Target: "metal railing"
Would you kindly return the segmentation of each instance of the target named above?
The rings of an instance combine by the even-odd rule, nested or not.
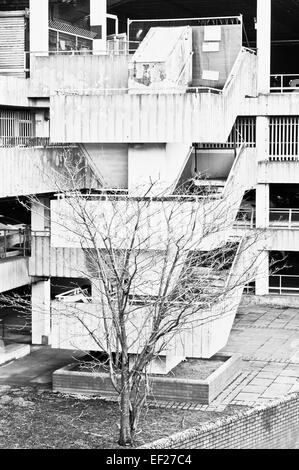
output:
[[[278,228],[299,229],[299,209],[270,209],[269,214],[269,226],[272,227]],[[236,227],[240,227],[255,228],[256,224],[256,213],[255,209],[240,209],[238,213],[234,224]]]
[[[19,67],[11,66],[13,67],[0,66],[0,74],[28,74],[30,71],[30,60],[31,56],[46,56],[44,57],[61,55],[62,56],[91,56],[100,54],[109,56],[130,55],[134,54],[140,43],[137,41],[119,41],[108,40],[106,49],[97,51],[86,49],[55,50],[41,51],[24,51],[20,58],[22,63]],[[5,55],[10,58],[13,54],[13,51],[1,51],[0,56],[3,59],[5,64]]]
[[[0,136],[0,148],[18,148],[16,147],[29,148],[39,147],[48,148],[79,148],[78,144],[73,143],[60,143],[50,142],[50,137],[12,137]]]
[[[55,298],[59,301],[68,303],[72,303],[81,302],[86,303],[91,302],[91,298],[89,294],[87,289],[78,288],[74,288],[74,289],[68,291],[63,293],[63,294],[56,295]]]
[[[269,277],[269,293],[281,295],[299,295],[299,275],[273,275]]]
[[[250,116],[242,116],[238,117],[226,143],[209,143],[197,144],[197,149],[233,149],[239,146],[245,141],[247,147],[253,148],[256,147],[256,117]]]
[[[256,213],[255,209],[251,208],[253,209],[240,209],[237,215],[234,225],[238,227],[254,228],[256,224]]]
[[[255,282],[252,282],[250,283],[246,285],[245,285],[243,293],[247,295],[254,295],[255,293]]]
[[[31,234],[29,228],[22,229],[0,229],[0,259],[4,259],[16,257],[25,257],[30,256],[31,246]]]
[[[26,343],[30,344],[31,340],[31,335],[32,329],[30,324],[26,322],[25,324],[9,324],[5,322],[5,319],[0,319],[0,339],[5,340],[9,343],[11,342],[16,343]]]
[[[269,149],[270,161],[298,161],[299,151],[299,121],[298,116],[270,116],[270,128]]]
[[[19,147],[34,147],[39,146],[44,147],[49,145],[49,138],[33,137],[28,136],[22,137],[18,136],[14,137],[4,136],[0,136],[0,147],[8,148]]]
[[[273,93],[286,93],[299,92],[299,74],[279,74],[277,75],[270,75],[270,92]]]
[[[219,199],[222,195],[217,193],[213,193],[206,195],[191,195],[186,194],[151,196],[136,196],[127,194],[125,191],[122,193],[117,193],[117,191],[112,190],[112,194],[106,193],[107,189],[103,192],[96,190],[97,192],[90,194],[81,194],[80,197],[92,200],[107,201],[117,201],[140,202],[174,202],[172,203],[179,202],[183,203],[192,202],[196,203],[205,200]],[[62,199],[75,196],[75,193],[69,192],[70,193],[58,194],[54,194],[58,199]]]
[[[279,228],[280,227],[291,229],[299,229],[299,209],[294,209],[291,208],[287,209],[270,209],[269,214],[269,224],[271,227],[275,227]]]

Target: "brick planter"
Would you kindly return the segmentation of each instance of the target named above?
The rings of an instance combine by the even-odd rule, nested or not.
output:
[[[223,364],[205,380],[187,379],[162,376],[150,376],[152,392],[148,399],[159,401],[194,402],[202,404],[208,404],[218,395],[240,370],[241,362],[241,357],[237,355],[231,356],[217,355],[217,357],[223,359]],[[110,380],[109,374],[104,372],[95,373],[82,371],[76,371],[77,364],[71,364],[58,370],[53,373],[53,390],[64,393],[75,394],[99,396],[105,398],[109,398],[117,396]]]

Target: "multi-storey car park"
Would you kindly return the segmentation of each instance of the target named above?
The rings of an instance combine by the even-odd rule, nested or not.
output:
[[[28,293],[32,305],[31,344],[50,345],[55,348],[73,348],[73,343],[62,333],[59,321],[51,322],[51,310],[59,304],[59,295],[72,290],[75,283],[85,287],[88,281],[78,278],[78,270],[70,268],[83,262],[79,248],[64,240],[51,222],[57,203],[57,189],[50,178],[42,178],[40,168],[46,175],[63,172],[65,151],[75,159],[81,156],[101,183],[102,192],[121,190],[128,198],[140,182],[146,183],[159,177],[172,196],[178,183],[205,173],[201,184],[216,188],[221,195],[228,189],[232,176],[238,181],[237,194],[231,193],[231,232],[236,233],[246,229],[264,228],[267,232],[255,281],[239,290],[229,319],[225,322],[218,319],[205,334],[210,338],[204,348],[187,349],[183,356],[210,357],[226,344],[243,291],[259,297],[297,296],[299,291],[298,225],[299,221],[299,174],[297,170],[299,149],[299,76],[296,62],[298,43],[296,27],[297,2],[287,0],[221,1],[73,0],[0,0],[0,214],[1,232],[0,293]],[[42,203],[28,211],[21,201],[33,193]],[[273,275],[269,268],[273,260],[284,260],[280,271]],[[3,335],[7,321],[14,324],[6,310],[1,313]],[[40,304],[44,306],[42,314],[35,306]]]

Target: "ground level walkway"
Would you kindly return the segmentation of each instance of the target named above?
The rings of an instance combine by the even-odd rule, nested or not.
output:
[[[33,346],[30,355],[7,364],[0,366],[0,385],[27,386],[39,386],[50,389],[52,384],[52,373],[56,370],[72,362],[75,362],[83,354],[76,351],[65,351],[52,349],[48,347],[43,347]]]
[[[231,354],[238,353],[242,355],[243,361],[243,371],[230,386],[216,398],[212,405],[225,407],[229,404],[236,404],[253,406],[267,402],[293,392],[299,391],[299,309],[293,308],[278,308],[259,306],[241,306],[237,315],[229,341],[223,352]]]
[[[161,403],[160,407],[173,408],[194,409],[221,412],[229,405],[255,406],[294,392],[299,391],[299,309],[291,308],[279,308],[256,306],[245,307],[241,306],[237,315],[228,344],[221,352],[229,354],[238,353],[244,358],[242,368],[232,382],[209,406],[187,403]],[[0,367],[0,385],[33,386],[51,387],[51,377],[53,372],[69,363],[76,361],[81,355],[75,351],[63,351],[53,350],[47,347],[33,347],[31,355]]]

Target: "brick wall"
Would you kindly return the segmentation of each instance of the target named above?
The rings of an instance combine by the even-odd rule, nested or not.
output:
[[[237,413],[231,416],[222,417],[215,421],[204,424],[195,429],[188,430],[143,446],[143,448],[158,449],[222,449],[226,448],[231,449],[286,449],[299,448],[299,394],[294,394],[266,405],[263,405],[255,408]]]

